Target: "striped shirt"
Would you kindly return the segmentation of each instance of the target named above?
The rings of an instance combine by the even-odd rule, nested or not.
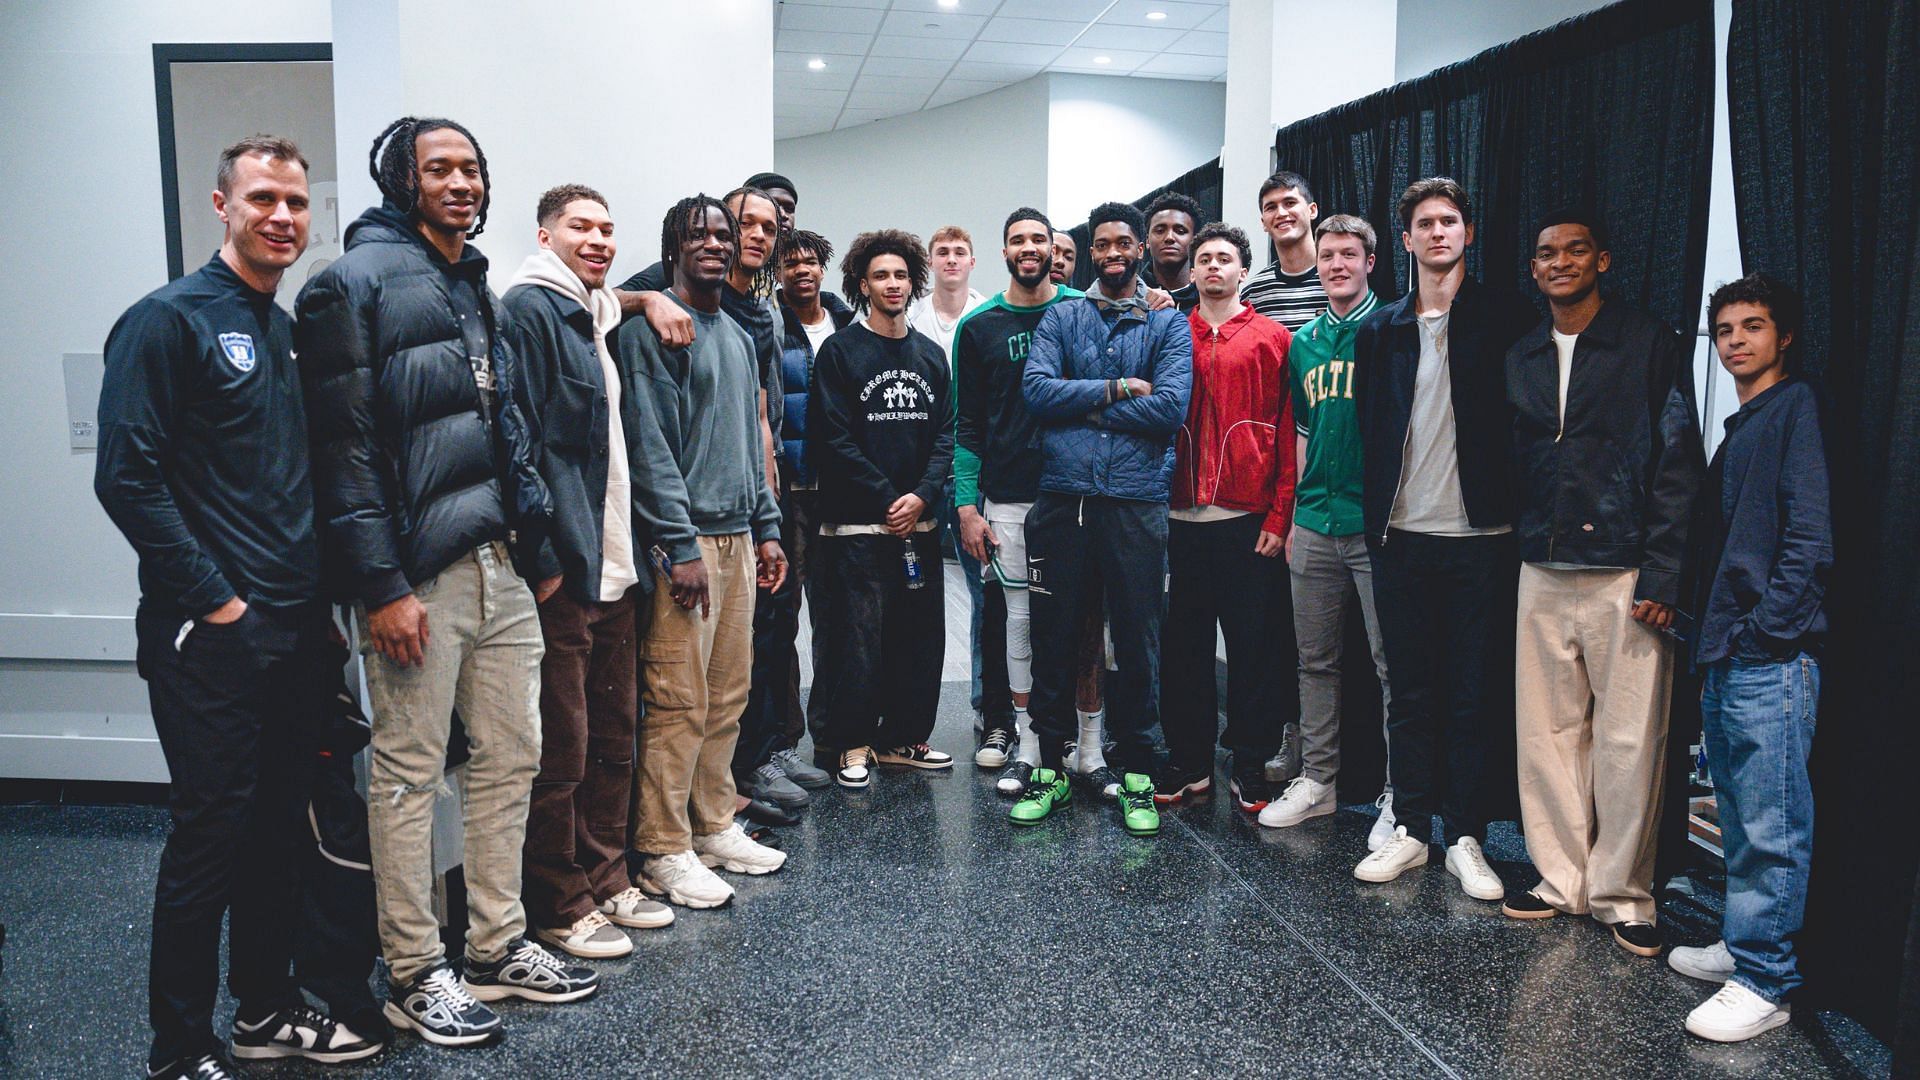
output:
[[[1296,331],[1327,309],[1328,302],[1315,265],[1297,276],[1282,273],[1279,262],[1275,261],[1246,280],[1239,297],[1262,315],[1285,326],[1291,333]]]

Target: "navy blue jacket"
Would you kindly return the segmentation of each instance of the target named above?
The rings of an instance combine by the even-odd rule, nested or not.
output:
[[[783,391],[781,436],[784,444],[784,455],[792,474],[792,482],[799,484],[813,484],[816,480],[814,468],[808,463],[806,454],[808,393],[815,357],[811,341],[794,310],[783,302],[779,305],[783,320],[783,338],[780,366]],[[821,292],[820,300],[836,331],[843,329],[855,318],[854,312],[835,293]]]
[[[1639,569],[1634,598],[1677,605],[1688,524],[1705,466],[1694,399],[1691,349],[1670,326],[1617,300],[1605,303],[1576,340],[1563,422],[1558,395],[1559,356],[1547,318],[1506,353],[1508,395],[1514,414],[1514,456],[1519,471],[1516,532],[1522,561]]]
[[[1539,310],[1513,293],[1467,278],[1463,281],[1451,307],[1448,322],[1448,361],[1460,484],[1468,522],[1476,529],[1513,524],[1513,420],[1507,397],[1505,357],[1510,347],[1539,321]],[[1353,393],[1363,446],[1363,521],[1370,540],[1384,540],[1401,479],[1421,349],[1415,302],[1416,292],[1378,309],[1355,331]]]
[[[1174,463],[1173,437],[1187,416],[1192,369],[1192,337],[1186,316],[1175,307],[1151,312],[1108,310],[1091,295],[1050,306],[1035,331],[1023,376],[1023,398],[1039,426],[1043,466],[1040,489],[1057,493],[1167,502]],[[1137,377],[1152,385],[1151,395],[1110,401],[1112,380]]]
[[[1817,649],[1827,627],[1824,598],[1833,557],[1828,468],[1818,399],[1811,386],[1791,377],[1755,396],[1725,421],[1725,437],[1712,462],[1695,527],[1704,540],[1704,564],[1711,572],[1702,575],[1696,605],[1695,662],[1703,666],[1727,658],[1757,662],[1775,661]]]
[[[95,494],[138,554],[142,610],[168,619],[200,618],[238,595],[250,605],[286,608],[313,600],[319,594],[319,569],[301,387],[294,364],[291,320],[270,295],[254,291],[216,255],[206,266],[151,293],[122,314],[106,340],[104,381],[98,407],[99,441],[95,467]]]

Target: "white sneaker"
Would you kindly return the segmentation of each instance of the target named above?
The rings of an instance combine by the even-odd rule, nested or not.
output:
[[[1463,836],[1448,848],[1445,863],[1447,871],[1459,880],[1463,891],[1472,898],[1483,900],[1503,900],[1506,891],[1501,880],[1488,864],[1478,841],[1471,837]]]
[[[1355,879],[1375,883],[1391,881],[1408,869],[1425,865],[1429,858],[1429,844],[1409,836],[1404,825],[1397,828],[1391,841],[1362,860],[1353,871]]]
[[[1369,851],[1376,851],[1393,839],[1396,825],[1396,819],[1393,811],[1392,792],[1388,789],[1377,799],[1375,805],[1379,810],[1379,814],[1369,833],[1367,842]]]
[[[638,887],[631,887],[598,905],[600,912],[616,925],[633,928],[658,928],[673,924],[675,917],[671,908],[649,898]]]
[[[862,746],[843,750],[839,756],[839,763],[833,777],[840,786],[850,788],[865,788],[870,785],[873,760],[873,750],[869,747]]]
[[[1696,1036],[1713,1041],[1727,1043],[1744,1041],[1788,1022],[1790,1018],[1790,1006],[1770,1002],[1742,985],[1729,981],[1709,999],[1690,1012],[1685,1022],[1686,1030]]]
[[[668,855],[654,855],[645,860],[638,885],[644,891],[655,896],[664,896],[669,902],[691,908],[714,908],[730,902],[734,896],[734,889],[706,867],[692,850]]]
[[[1735,965],[1724,941],[1717,941],[1709,947],[1676,947],[1669,952],[1669,966],[1682,974],[1695,979],[1717,983],[1725,983],[1734,973]]]
[[[694,838],[694,846],[700,862],[705,866],[748,875],[764,875],[780,869],[787,859],[786,853],[758,843],[749,838],[736,821],[720,832]]]
[[[633,950],[633,943],[622,930],[612,924],[606,916],[596,909],[569,926],[558,928],[536,927],[535,936],[574,956],[592,959],[604,959],[629,955]]]
[[[1337,809],[1334,785],[1315,781],[1303,775],[1290,781],[1280,796],[1260,810],[1257,820],[1260,825],[1270,827],[1287,827],[1295,825],[1309,818],[1331,814]]]

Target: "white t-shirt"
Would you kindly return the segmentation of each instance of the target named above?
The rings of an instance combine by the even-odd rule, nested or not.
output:
[[[817,356],[826,339],[832,335],[836,330],[831,316],[823,312],[822,320],[815,324],[802,324],[802,328],[808,337],[811,350]]]
[[[910,327],[933,339],[941,348],[951,368],[953,360],[952,352],[954,339],[959,319],[955,319],[950,322],[942,317],[935,307],[933,294],[929,293],[917,300],[910,306],[907,316]],[[962,315],[985,303],[987,298],[970,288]]]
[[[1507,525],[1478,530],[1469,523],[1460,482],[1455,417],[1452,406],[1448,340],[1450,312],[1418,315],[1421,346],[1399,490],[1390,514],[1389,526],[1404,531],[1443,536],[1469,536],[1509,532]]]
[[[1579,335],[1566,335],[1553,328],[1551,336],[1557,352],[1558,364],[1558,415],[1563,431],[1565,424],[1565,416],[1572,362],[1576,343]]]

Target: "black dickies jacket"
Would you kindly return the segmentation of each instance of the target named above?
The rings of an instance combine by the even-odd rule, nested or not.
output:
[[[1563,424],[1558,399],[1558,358],[1549,320],[1544,320],[1511,348],[1506,357],[1509,402],[1514,410],[1513,449],[1518,481],[1517,535],[1522,561],[1639,569],[1635,598],[1678,604],[1689,517],[1705,467],[1693,386],[1691,352],[1680,335],[1660,320],[1616,301],[1605,303],[1575,342]]]

